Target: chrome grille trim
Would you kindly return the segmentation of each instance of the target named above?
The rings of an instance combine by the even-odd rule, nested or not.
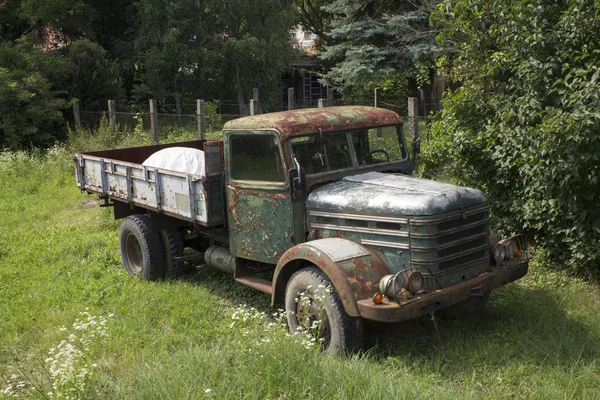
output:
[[[310,223],[310,228],[316,228],[323,229],[344,231],[362,233],[367,233],[374,234],[391,236],[400,237],[409,237],[409,233],[389,230],[385,230],[369,228],[363,228],[347,226],[336,225],[332,224],[328,224]]]
[[[475,227],[482,225],[489,222],[489,218],[485,218],[481,220],[470,224],[461,225],[462,226],[429,234],[412,233],[410,237],[417,238],[433,238],[462,231]],[[412,223],[411,221],[411,225],[413,225]]]
[[[454,253],[454,254],[434,260],[423,260],[418,258],[415,253],[419,253],[416,251],[414,246],[411,247],[411,261],[414,263],[424,263],[429,265],[434,264],[439,264],[443,262],[448,261],[462,257],[480,251],[484,250],[488,250],[489,246],[487,244],[479,246],[470,249]],[[437,248],[433,250],[437,252]],[[431,251],[429,250],[426,252],[428,253]]]
[[[366,245],[370,245],[384,247],[392,248],[405,249],[407,250],[411,248],[409,244],[402,243],[398,243],[383,241],[374,240],[366,239],[361,239],[361,244]]]
[[[437,251],[452,247],[462,243],[467,242],[481,238],[487,237],[490,234],[486,232],[486,233],[479,234],[465,237],[446,243],[442,245],[438,245],[432,250]],[[417,246],[413,245],[412,248],[413,250],[420,251],[426,250],[429,251],[433,249],[431,247],[423,246]],[[416,235],[411,235],[412,238]]]
[[[426,225],[435,224],[455,219],[458,217],[462,218],[463,210],[456,210],[451,212],[447,213],[442,216],[437,215],[435,216],[419,216],[411,217],[410,222],[411,225]],[[490,209],[487,202],[480,205],[469,207],[464,209],[464,212],[467,217],[483,212],[486,212]]]
[[[310,209],[308,213],[309,217],[315,216],[345,219],[350,219],[367,221],[380,222],[387,222],[405,224],[409,223],[409,218],[387,217],[368,215],[353,214],[332,212],[318,211],[311,211]]]

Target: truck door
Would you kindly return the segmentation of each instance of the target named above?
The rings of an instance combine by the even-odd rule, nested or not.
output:
[[[226,173],[226,192],[231,253],[238,257],[269,263],[276,263],[279,258],[293,243],[293,220],[288,178],[282,160],[282,154],[279,137],[275,131],[238,132],[231,131],[227,133],[225,160],[228,167]]]

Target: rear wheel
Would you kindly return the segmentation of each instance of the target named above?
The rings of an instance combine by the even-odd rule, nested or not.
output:
[[[164,278],[165,274],[165,268],[163,248],[162,248],[159,234],[152,230],[151,219],[145,215],[134,215],[126,217],[122,224],[120,232],[120,246],[123,266],[130,276],[138,276],[142,279],[147,280],[155,280]]]
[[[177,258],[184,256],[184,247],[182,238],[180,232],[174,228],[169,230],[161,231],[160,236],[163,247],[165,259],[166,277],[169,278],[176,278],[184,274],[185,263]]]
[[[285,306],[289,328],[292,333],[306,333],[322,343],[325,350],[330,353],[353,351],[362,347],[363,332],[361,319],[348,316],[339,297],[327,276],[320,270],[314,266],[301,269],[293,275],[287,285],[285,299]]]

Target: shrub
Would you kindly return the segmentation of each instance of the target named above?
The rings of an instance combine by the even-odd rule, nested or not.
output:
[[[599,277],[600,248],[596,245],[600,242],[600,181],[600,19],[594,17],[594,1],[588,0],[556,3],[548,0],[517,2],[503,1],[491,3],[484,0],[461,0],[457,2],[443,2],[437,17],[447,25],[447,32],[441,39],[452,40],[460,50],[451,69],[453,79],[462,81],[463,87],[445,96],[443,112],[436,118],[430,128],[431,142],[424,148],[421,173],[426,176],[447,176],[459,183],[482,188],[489,196],[493,214],[507,231],[524,231],[532,238],[546,247],[552,256],[587,277]]]

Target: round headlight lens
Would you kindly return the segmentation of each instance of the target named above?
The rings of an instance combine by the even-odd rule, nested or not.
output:
[[[390,298],[395,298],[397,294],[400,290],[400,288],[394,275],[386,275],[380,280],[379,285],[380,292]]]
[[[415,271],[410,274],[408,278],[407,287],[408,291],[412,294],[415,294],[421,290],[423,286],[424,280],[423,276],[420,272],[416,271]]]
[[[505,249],[505,253],[506,259],[510,259],[514,257],[517,249],[517,247],[516,243],[512,240],[511,240],[506,244]]]
[[[505,259],[506,255],[504,246],[499,243],[493,246],[491,251],[492,257],[495,263],[497,264],[501,262]]]

